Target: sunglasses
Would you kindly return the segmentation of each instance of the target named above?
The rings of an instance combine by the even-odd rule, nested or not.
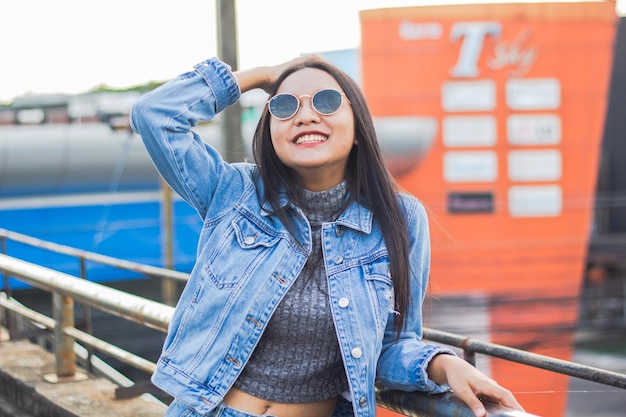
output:
[[[268,110],[273,117],[279,120],[287,120],[293,117],[301,108],[301,99],[304,97],[310,97],[311,101],[311,105],[314,110],[321,115],[328,116],[337,112],[340,108],[343,102],[344,98],[349,102],[345,94],[333,89],[326,89],[315,92],[313,95],[302,95],[298,97],[292,94],[288,93],[279,94],[272,97],[268,102]]]

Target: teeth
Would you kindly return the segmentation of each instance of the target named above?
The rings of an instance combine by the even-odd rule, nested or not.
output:
[[[323,142],[327,140],[327,137],[322,135],[304,135],[306,136],[302,136],[297,139],[296,144],[308,143],[319,142]]]

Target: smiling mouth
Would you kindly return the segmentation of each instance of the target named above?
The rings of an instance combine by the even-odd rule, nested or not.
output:
[[[322,142],[326,141],[329,137],[322,135],[303,135],[305,136],[298,137],[295,144],[313,143]]]

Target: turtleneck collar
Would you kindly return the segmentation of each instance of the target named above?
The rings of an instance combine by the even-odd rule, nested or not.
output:
[[[340,215],[345,203],[345,198],[347,191],[347,183],[344,181],[329,189],[322,191],[313,191],[301,189],[297,197],[298,199],[297,203],[307,217],[311,221],[330,221],[334,220]]]

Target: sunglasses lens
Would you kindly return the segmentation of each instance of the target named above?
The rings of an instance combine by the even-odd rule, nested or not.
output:
[[[317,112],[323,115],[329,115],[335,113],[340,107],[342,103],[342,96],[340,92],[336,90],[329,89],[325,90],[322,90],[316,93],[312,98],[312,103]]]
[[[299,105],[298,98],[290,94],[280,94],[273,97],[269,102],[269,111],[275,118],[280,119],[287,119],[293,116],[297,112]]]

